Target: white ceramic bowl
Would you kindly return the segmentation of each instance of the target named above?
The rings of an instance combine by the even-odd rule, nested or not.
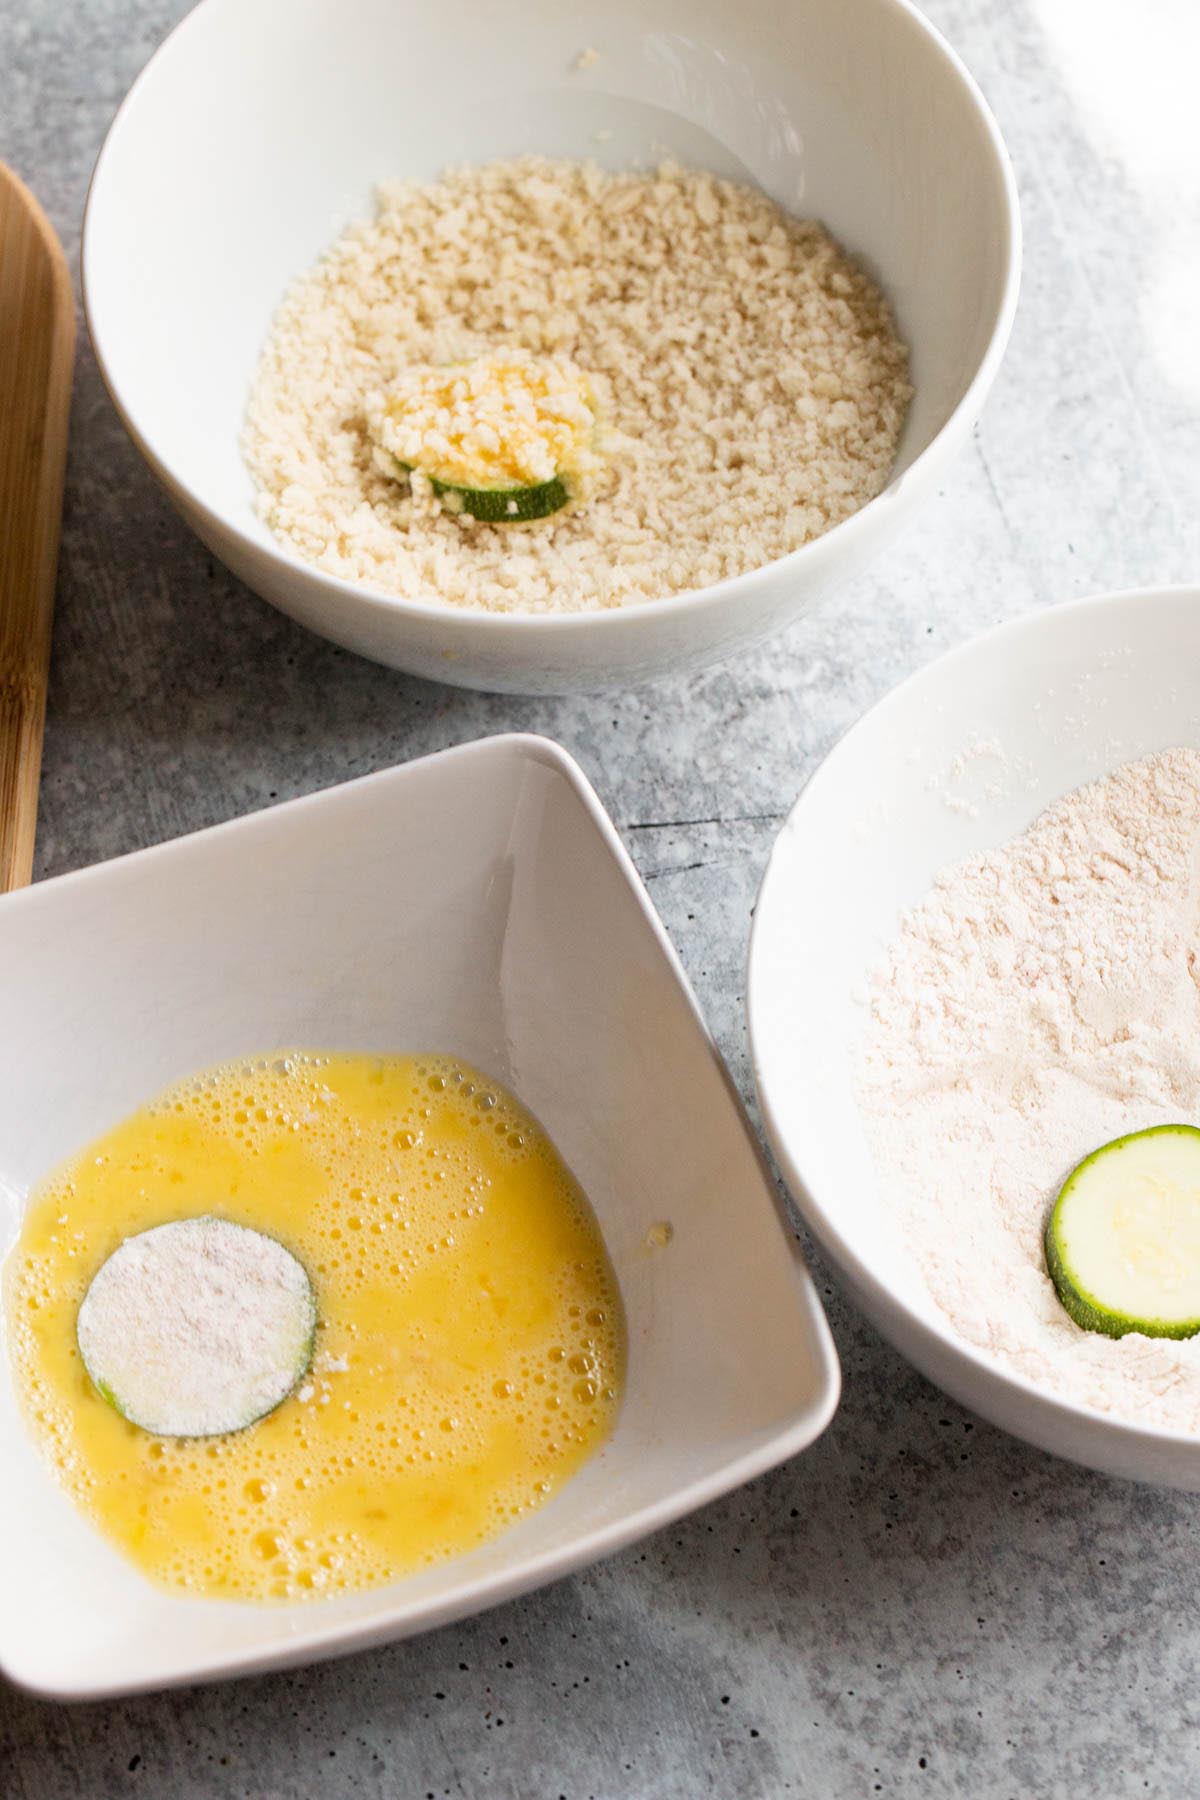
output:
[[[311,628],[371,658],[465,687],[555,693],[630,683],[711,661],[777,630],[876,554],[933,491],[978,414],[1007,342],[1019,278],[1019,223],[1013,176],[994,121],[966,70],[906,0],[616,0],[600,11],[577,0],[522,0],[499,15],[493,0],[438,7],[419,0],[202,0],[150,62],[117,115],[97,165],[85,221],[82,263],[88,323],[106,383],[133,438],[201,539],[257,592]],[[252,486],[237,445],[247,391],[270,318],[285,289],[354,218],[369,213],[375,183],[403,175],[431,177],[447,164],[534,151],[624,165],[653,158],[662,145],[685,161],[754,180],[792,211],[820,216],[885,282],[911,350],[916,391],[894,481],[882,496],[823,538],[759,571],[698,592],[592,616],[497,616],[386,596],[321,574],[284,551],[254,515]],[[586,72],[573,67],[585,45],[601,55]]]
[[[1102,597],[1059,606],[1008,624],[943,657],[890,694],[844,737],[804,789],[773,850],[757,905],[750,955],[748,1014],[755,1075],[769,1137],[805,1219],[866,1316],[928,1377],[976,1412],[1042,1448],[1110,1473],[1200,1490],[1200,1436],[1134,1425],[1042,1390],[959,1338],[929,1296],[882,1200],[854,1096],[854,1071],[864,1020],[864,976],[894,934],[900,913],[924,895],[937,869],[1009,840],[1066,791],[1158,748],[1200,744],[1200,590],[1171,589]],[[1007,761],[982,753],[954,761],[968,747],[995,743]]]
[[[53,1480],[17,1412],[5,1357],[0,1353],[0,1670],[28,1687],[63,1697],[94,1696],[289,1664],[387,1640],[473,1611],[558,1576],[661,1525],[806,1447],[831,1418],[840,1384],[829,1332],[741,1106],[653,908],[599,803],[572,760],[544,739],[499,736],[37,887],[0,901],[0,989],[5,1001],[0,1060],[0,1255],[12,1244],[31,1183],[169,1081],[209,1063],[274,1047],[437,1048],[459,1054],[505,1081],[540,1117],[591,1197],[621,1284],[630,1329],[627,1392],[613,1439],[546,1508],[477,1551],[385,1588],[309,1605],[257,1606],[175,1598],[150,1584],[94,1531]],[[669,1246],[651,1249],[646,1234],[664,1218],[675,1227]]]

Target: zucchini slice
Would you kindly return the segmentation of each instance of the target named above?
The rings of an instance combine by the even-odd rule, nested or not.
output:
[[[82,1360],[99,1393],[130,1423],[159,1437],[207,1437],[244,1429],[275,1409],[299,1383],[311,1361],[316,1321],[316,1300],[305,1268],[282,1244],[264,1234],[209,1214],[163,1224],[125,1239],[94,1275],[77,1314],[76,1337]]]
[[[399,370],[387,387],[365,398],[365,424],[376,465],[383,473],[410,479],[418,472],[427,479],[446,510],[493,525],[520,524],[543,519],[581,498],[602,461],[597,444],[598,412],[592,377],[567,360],[536,355],[518,347],[500,347],[467,361],[412,366]]]
[[[1116,1338],[1134,1332],[1153,1337],[1188,1338],[1200,1331],[1200,1128],[1172,1123],[1123,1136],[1094,1151],[1071,1172],[1059,1193],[1045,1230],[1047,1268],[1065,1310],[1079,1327]]]
[[[551,515],[568,504],[572,496],[565,480],[556,475],[551,480],[528,487],[502,487],[491,489],[460,486],[429,476],[430,484],[439,497],[452,496],[451,506],[454,511],[466,512],[481,522],[514,524],[534,521]],[[411,474],[413,466],[394,459],[397,468],[407,475]]]

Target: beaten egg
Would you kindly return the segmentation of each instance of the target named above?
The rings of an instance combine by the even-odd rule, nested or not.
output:
[[[14,1367],[26,1412],[61,1481],[102,1532],[158,1584],[195,1594],[251,1600],[305,1598],[377,1585],[472,1548],[546,1502],[611,1434],[621,1396],[625,1353],[624,1319],[615,1276],[586,1198],[537,1121],[495,1081],[448,1057],[295,1053],[220,1067],[183,1082],[124,1121],[49,1178],[33,1197],[7,1271],[5,1297]],[[75,1339],[78,1309],[98,1268],[127,1238],[169,1221],[219,1216],[276,1238],[305,1266],[317,1297],[312,1362],[296,1388],[267,1418],[220,1438],[156,1437],[125,1420],[89,1380]]]

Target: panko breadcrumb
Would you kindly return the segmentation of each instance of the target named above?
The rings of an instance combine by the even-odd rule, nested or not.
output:
[[[881,291],[817,222],[793,220],[759,190],[667,163],[654,172],[606,173],[594,165],[527,158],[453,170],[434,183],[383,186],[375,219],[352,226],[281,303],[253,385],[243,442],[262,518],[288,549],[327,573],[395,595],[504,612],[582,611],[616,607],[708,585],[766,564],[830,529],[882,490],[893,464],[909,398],[906,354]],[[411,366],[465,361],[506,348],[569,361],[591,373],[602,420],[604,464],[585,501],[529,525],[490,525],[422,502],[378,468],[367,428],[366,401]]]

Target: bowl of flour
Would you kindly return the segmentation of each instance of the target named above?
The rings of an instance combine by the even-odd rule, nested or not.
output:
[[[1084,1332],[1063,1311],[1046,1271],[1042,1239],[1048,1212],[1068,1172],[1093,1149],[1123,1134],[1166,1123],[1200,1124],[1200,591],[1178,588],[1081,600],[1013,622],[942,658],[897,689],[848,733],[806,787],[781,833],[762,884],[751,947],[747,1006],[756,1080],[769,1137],[806,1222],[871,1320],[930,1378],[979,1413],[1040,1447],[1112,1473],[1200,1490],[1200,1341]]]

